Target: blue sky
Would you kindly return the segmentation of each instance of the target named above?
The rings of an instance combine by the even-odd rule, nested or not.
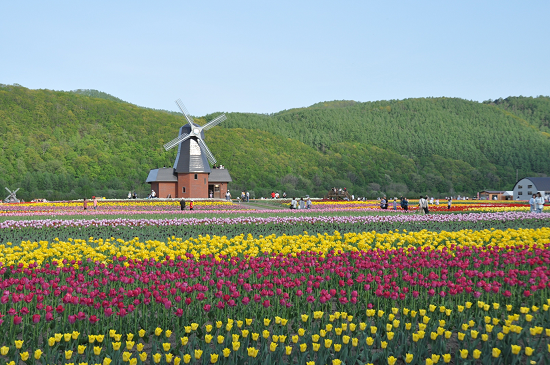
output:
[[[448,96],[480,101],[500,97],[550,95],[550,1],[330,1],[131,1],[74,1],[0,1],[0,83],[9,84],[17,83],[32,89],[46,88],[56,90],[97,89],[138,105],[161,109],[176,110],[175,99],[181,98],[191,113],[198,116],[218,111],[229,111],[269,113],[330,100],[368,101],[417,97]]]

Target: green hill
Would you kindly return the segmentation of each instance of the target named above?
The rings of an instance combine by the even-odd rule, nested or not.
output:
[[[481,189],[512,189],[518,168],[521,175],[550,175],[550,142],[548,128],[550,101],[549,97],[529,98],[518,97],[480,103],[460,99],[428,98],[370,102],[338,101],[318,103],[309,107],[288,110],[273,114],[227,113],[228,120],[206,134],[208,145],[219,161],[229,168],[234,180],[232,190],[250,189],[259,197],[276,190],[298,195],[310,194],[321,196],[332,187],[347,187],[353,194],[370,196],[426,193],[435,195],[456,194],[472,194]],[[65,199],[93,195],[122,198],[131,189],[145,195],[148,187],[144,182],[149,169],[172,165],[177,151],[164,152],[162,145],[176,136],[179,127],[184,123],[180,114],[135,106],[108,94],[93,90],[66,92],[27,89],[17,85],[0,85],[0,187],[21,187],[19,195],[25,199],[40,197],[51,199]],[[202,125],[219,114],[212,114],[195,120]]]

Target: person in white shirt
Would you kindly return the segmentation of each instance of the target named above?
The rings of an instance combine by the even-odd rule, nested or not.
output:
[[[529,201],[530,208],[530,212],[533,213],[533,212],[537,212],[536,200],[537,196],[536,194],[533,194]]]
[[[538,213],[542,213],[544,206],[545,201],[540,192],[538,192],[535,201],[537,210],[535,211]]]

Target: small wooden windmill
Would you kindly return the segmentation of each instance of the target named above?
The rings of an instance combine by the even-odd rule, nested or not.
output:
[[[227,190],[227,184],[232,181],[227,169],[211,169],[210,164],[215,165],[217,161],[204,141],[204,132],[223,122],[227,118],[224,113],[203,126],[196,124],[179,98],[176,103],[184,116],[187,123],[180,128],[178,137],[163,145],[166,151],[178,146],[178,151],[173,169],[166,168],[151,170],[146,182],[151,183],[151,187],[158,197],[187,198],[205,198],[209,197],[222,198]]]
[[[5,199],[4,202],[9,203],[19,203],[20,201],[16,196],[17,191],[21,188],[15,189],[17,190],[12,191],[6,187],[5,188],[9,194]]]

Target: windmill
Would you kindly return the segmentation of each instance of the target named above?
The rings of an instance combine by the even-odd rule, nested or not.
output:
[[[178,137],[163,145],[166,151],[178,146],[178,151],[173,168],[159,168],[150,170],[146,182],[150,184],[157,197],[168,198],[206,198],[210,197],[221,199],[228,190],[228,185],[232,179],[227,169],[211,169],[210,164],[217,164],[216,159],[204,141],[204,132],[212,128],[227,119],[224,113],[203,126],[197,125],[179,98],[176,103],[184,116],[187,123],[180,128]]]
[[[21,188],[19,188],[12,192],[11,190],[6,187],[5,188],[9,194],[5,199],[4,201],[7,203],[19,203],[20,201],[16,196],[17,191]]]
[[[204,141],[204,132],[223,122],[227,118],[224,113],[203,126],[197,125],[179,98],[176,103],[188,123],[181,127],[179,132],[179,136],[164,145],[166,151],[178,145],[178,152],[174,166],[175,172],[180,173],[203,172],[210,172],[210,167],[208,163],[213,165],[217,163],[216,159]]]

